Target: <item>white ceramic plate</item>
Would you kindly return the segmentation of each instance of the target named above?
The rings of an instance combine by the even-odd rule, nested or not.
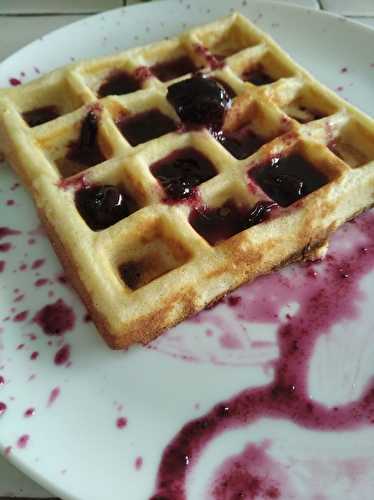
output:
[[[189,448],[171,460],[174,470],[164,469],[176,480],[174,493],[163,496],[171,500],[183,499],[179,472],[189,470],[186,486],[189,498],[235,498],[231,494],[245,491],[243,498],[372,499],[373,486],[374,432],[368,425],[352,430],[358,413],[369,419],[371,398],[361,405],[335,410],[346,430],[330,431],[338,420],[317,403],[337,406],[360,397],[373,373],[374,351],[373,332],[374,276],[370,275],[374,228],[371,215],[345,227],[336,238],[329,262],[314,268],[297,267],[237,291],[231,308],[227,302],[172,330],[148,348],[137,347],[125,352],[110,352],[90,324],[84,321],[85,311],[74,291],[57,279],[61,267],[42,232],[30,199],[6,164],[0,167],[0,224],[21,232],[1,238],[0,244],[11,243],[12,249],[0,253],[5,268],[0,275],[0,376],[0,400],[8,407],[0,418],[0,446],[11,461],[57,496],[82,500],[115,499],[145,500],[155,492],[156,476],[164,449],[185,423],[208,412],[213,405],[249,387],[264,386],[261,405],[259,392],[249,393],[246,406],[241,399],[226,403],[228,417],[208,418],[198,427],[190,426]],[[6,86],[10,77],[27,81],[73,59],[97,56],[178,33],[187,26],[204,23],[237,8],[274,36],[298,61],[334,90],[339,87],[341,94],[373,116],[374,60],[373,51],[374,31],[336,17],[309,10],[277,4],[236,0],[202,0],[194,2],[172,0],[116,10],[68,26],[32,43],[0,65],[0,85]],[[270,393],[265,384],[271,384],[280,354],[276,339],[288,321],[296,332],[304,328],[297,351],[288,359],[300,362],[293,399],[273,391],[273,411],[269,411]],[[61,298],[74,310],[77,326],[63,337],[46,337],[33,319],[38,309]],[[317,430],[317,422],[307,415],[300,396],[303,366],[322,431]],[[70,344],[70,364],[54,365],[54,357],[59,347]],[[226,418],[227,428],[209,440],[212,425],[222,426],[222,418]],[[29,408],[36,410],[32,416],[23,416]],[[198,436],[205,444],[198,451]],[[44,259],[39,268],[34,263],[37,259]]]

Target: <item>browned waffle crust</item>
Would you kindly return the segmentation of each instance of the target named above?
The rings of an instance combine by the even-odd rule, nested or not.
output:
[[[374,203],[374,121],[348,104],[318,82],[284,53],[273,40],[237,13],[229,17],[189,31],[174,39],[127,51],[118,55],[69,65],[26,85],[0,91],[0,149],[32,194],[51,241],[69,277],[85,303],[99,331],[112,348],[122,348],[137,342],[148,343],[164,330],[203,308],[237,286],[294,260],[310,258],[322,249],[333,230]],[[167,63],[175,59],[189,71],[191,66],[229,86],[235,92],[231,109],[225,115],[224,131],[229,135],[246,128],[262,139],[262,146],[238,159],[206,129],[187,129],[167,98],[168,87],[192,75],[183,74],[169,80],[162,71]],[[198,185],[192,197],[171,202],[150,166],[187,147],[199,152],[214,165],[215,175]],[[125,190],[135,202],[131,214],[102,230],[93,230],[76,208],[76,192],[90,186],[113,185]],[[307,161],[325,181],[302,195],[303,178],[295,188],[302,194],[292,204],[269,193],[257,172],[268,170],[274,161],[295,156]],[[178,129],[134,146],[117,126],[126,118],[157,109],[176,123]],[[236,210],[257,222],[235,230],[214,240],[193,221],[191,213],[203,218],[218,215],[218,230],[228,212]],[[80,164],[71,154],[74,145],[82,141],[82,125],[89,115],[98,121],[97,142],[91,147],[99,149],[99,155],[90,160],[91,166]],[[136,81],[140,89],[125,95],[111,95],[109,83],[124,71]],[[32,110],[52,111],[49,122],[34,126]],[[266,216],[253,219],[253,207],[259,202],[270,208]],[[275,208],[271,203],[275,197],[279,205]]]

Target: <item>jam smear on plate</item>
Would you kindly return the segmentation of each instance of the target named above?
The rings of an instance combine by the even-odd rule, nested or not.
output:
[[[43,308],[38,311],[34,317],[34,322],[38,324],[46,335],[53,336],[58,336],[64,334],[64,333],[73,329],[75,324],[75,314],[71,307],[66,304],[63,299],[59,299],[54,303],[45,305]]]
[[[338,323],[358,318],[360,311],[360,303],[364,293],[360,285],[361,279],[374,269],[374,213],[369,213],[356,220],[355,228],[362,234],[353,240],[351,248],[331,254],[322,262],[296,267],[289,279],[274,273],[246,286],[241,301],[232,310],[238,317],[247,321],[267,323],[277,326],[279,357],[273,364],[274,370],[273,380],[267,386],[245,389],[236,395],[216,405],[205,414],[185,424],[165,448],[159,468],[153,500],[167,499],[186,500],[186,482],[203,451],[213,440],[229,430],[238,429],[264,418],[287,420],[307,429],[319,431],[346,431],[374,425],[374,385],[372,380],[358,399],[338,406],[329,407],[311,398],[308,389],[309,367],[318,339]],[[285,317],[279,314],[283,306],[296,301],[299,305],[298,311]],[[315,268],[317,277],[309,275],[311,266]],[[253,286],[255,292],[246,298],[246,292],[250,292]],[[230,493],[235,493],[236,483]],[[351,335],[352,331],[346,331],[345,335]],[[301,278],[300,283],[293,281]]]

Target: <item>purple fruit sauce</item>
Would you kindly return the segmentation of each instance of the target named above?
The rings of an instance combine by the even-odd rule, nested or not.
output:
[[[137,79],[132,75],[124,71],[115,70],[110,74],[100,87],[98,91],[98,95],[100,98],[111,95],[123,95],[131,93],[136,91],[141,88],[139,83]]]
[[[160,80],[164,82],[172,80],[189,73],[195,73],[198,68],[197,68],[192,60],[187,56],[184,56],[168,61],[157,63],[150,68],[151,72]]]
[[[72,330],[75,324],[75,314],[71,307],[66,304],[61,298],[54,303],[45,305],[40,311],[38,311],[34,317],[34,322],[38,324],[46,335],[60,335],[70,330]]]
[[[160,183],[169,199],[178,200],[191,197],[195,194],[197,186],[215,176],[217,172],[211,161],[196,149],[190,147],[176,150],[166,157],[158,161],[151,165],[150,170]]]
[[[60,395],[61,391],[59,387],[56,387],[51,390],[51,391],[48,398],[47,405],[49,407],[51,407],[55,402]]]
[[[70,345],[68,344],[64,344],[56,353],[54,357],[54,361],[55,365],[63,365],[68,363],[70,359],[71,349]]]
[[[119,417],[116,421],[116,426],[118,429],[122,429],[127,426],[127,419],[124,417]]]
[[[25,434],[21,436],[20,437],[17,441],[17,448],[22,449],[26,448],[28,444],[30,437],[29,435]]]
[[[365,295],[360,286],[361,279],[374,268],[374,213],[370,212],[356,221],[355,230],[361,233],[352,243],[351,247],[343,250],[340,244],[344,239],[344,227],[334,239],[338,251],[330,253],[323,262],[290,268],[291,278],[276,273],[259,279],[254,283],[243,288],[242,299],[232,308],[238,319],[255,322],[263,322],[277,325],[280,357],[274,362],[274,380],[265,387],[246,389],[231,398],[216,405],[204,415],[184,425],[167,446],[161,459],[153,500],[185,500],[187,476],[208,444],[225,431],[245,426],[262,418],[287,419],[306,429],[322,431],[343,431],[374,425],[374,382],[368,385],[359,399],[331,408],[311,399],[308,393],[308,374],[310,361],[319,337],[328,333],[335,324],[360,317],[360,302]],[[279,315],[281,308],[295,300],[300,306],[294,315],[288,314],[283,320]],[[234,498],[238,482],[230,480],[224,490],[225,498]],[[258,484],[259,491],[264,487],[262,482]],[[217,491],[224,486],[218,482]],[[230,478],[232,473],[228,467]]]
[[[161,136],[174,131],[177,129],[175,122],[168,116],[164,114],[156,108],[134,115],[126,116],[116,123],[122,134],[133,147]]]
[[[307,159],[298,154],[291,154],[290,156],[282,157],[273,157],[269,163],[257,166],[250,170],[249,175],[261,188],[265,193],[282,207],[288,206],[305,196],[320,188],[328,182],[328,178],[320,171],[315,168]]]

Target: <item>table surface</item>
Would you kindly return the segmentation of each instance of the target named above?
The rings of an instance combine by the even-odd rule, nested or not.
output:
[[[1,35],[0,54],[0,61],[35,39],[62,26],[91,14],[119,6],[139,3],[142,0],[0,0],[0,31]],[[11,498],[24,499],[40,499],[51,498],[51,495],[21,473],[0,456],[0,500],[7,500]],[[357,0],[353,2],[349,0],[281,0],[285,3],[296,4],[322,10],[326,10],[344,15],[374,28],[374,0]]]

